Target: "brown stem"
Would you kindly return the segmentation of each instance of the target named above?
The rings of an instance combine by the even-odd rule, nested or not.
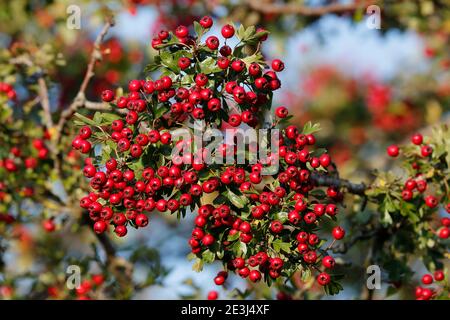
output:
[[[356,184],[351,182],[347,180],[325,175],[316,172],[312,172],[310,179],[318,186],[333,186],[339,188],[345,188],[350,193],[362,196],[365,196],[365,192],[368,187],[363,183]]]
[[[109,29],[114,25],[114,20],[111,18],[109,18],[103,27],[100,33],[95,40],[93,50],[90,57],[90,61],[87,68],[84,78],[81,84],[78,92],[75,98],[67,109],[62,112],[60,118],[56,127],[55,138],[56,144],[60,144],[59,143],[62,137],[62,133],[67,122],[73,115],[77,110],[85,105],[86,101],[85,93],[88,85],[91,79],[94,75],[94,70],[96,62],[101,59],[101,55],[100,46]]]

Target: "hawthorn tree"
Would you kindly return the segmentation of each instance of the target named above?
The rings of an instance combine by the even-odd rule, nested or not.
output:
[[[282,84],[277,75],[286,67],[280,59],[267,61],[262,51],[269,32],[255,26],[226,24],[218,36],[211,33],[213,18],[205,16],[192,24],[171,21],[173,29],[161,29],[151,41],[154,56],[143,77],[129,81],[127,91],[113,86],[118,73],[117,60],[126,68],[118,41],[104,39],[114,21],[109,17],[84,60],[88,66],[74,95],[65,98],[59,111],[52,110],[55,82],[65,60],[53,46],[35,47],[20,42],[1,53],[1,115],[0,218],[1,246],[6,252],[15,239],[38,262],[41,278],[34,273],[10,274],[2,258],[1,297],[104,299],[133,297],[138,291],[161,281],[167,272],[161,264],[157,250],[143,246],[134,246],[125,260],[114,243],[117,237],[126,237],[130,228],[144,229],[152,220],[152,215],[195,215],[191,239],[185,239],[192,251],[188,256],[198,272],[204,264],[219,261],[223,268],[210,283],[227,287],[230,274],[250,280],[248,291],[232,291],[234,298],[261,296],[260,288],[275,288],[278,298],[316,298],[337,293],[347,285],[355,270],[364,273],[367,265],[379,265],[387,275],[384,281],[390,284],[388,295],[405,289],[418,299],[448,298],[448,277],[443,270],[448,253],[449,211],[449,128],[444,124],[411,136],[411,142],[389,146],[386,157],[394,157],[391,172],[381,168],[362,184],[340,178],[339,168],[321,145],[319,123],[307,122],[297,126],[290,123],[292,109],[277,105],[273,101]],[[251,145],[244,151],[224,143],[212,154],[189,139],[177,141],[174,133],[178,128],[193,133],[198,123],[211,130],[239,132],[244,129],[280,135],[270,141],[267,155],[255,163],[250,161],[261,146]],[[82,254],[66,254],[61,235],[78,241],[88,238],[92,248]],[[431,273],[422,276],[422,286],[413,289],[411,261],[420,258]],[[66,286],[66,266],[79,265],[83,273],[81,286],[73,290]],[[34,284],[23,296],[14,289],[22,279],[31,279]],[[232,158],[232,163],[204,163],[207,158],[216,155]],[[146,268],[147,276],[143,282],[132,279],[135,268]],[[36,236],[26,226],[37,224],[46,232]],[[279,170],[268,175],[265,170],[278,162]],[[356,254],[366,260],[358,266],[351,257]],[[360,8],[359,4],[342,10],[347,13]],[[218,299],[217,292],[212,289],[207,298]],[[236,46],[227,46],[231,38],[239,39]],[[104,73],[104,82],[93,76],[99,72]],[[96,91],[99,102],[88,99]],[[368,289],[366,298],[371,298],[374,291]],[[20,94],[16,89],[26,88],[26,94]],[[73,91],[73,82],[64,86]],[[363,281],[356,285],[365,288]],[[174,157],[173,150],[181,152]]]

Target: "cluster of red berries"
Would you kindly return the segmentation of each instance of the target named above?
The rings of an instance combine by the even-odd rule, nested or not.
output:
[[[35,155],[25,156],[20,146],[13,146],[9,151],[10,156],[6,158],[0,160],[0,168],[4,168],[8,172],[17,172],[22,165],[26,169],[33,169],[37,167],[39,160],[43,160],[47,159],[49,151],[45,144],[44,139],[35,139],[32,141],[32,145],[35,151],[30,152],[37,154]]]
[[[10,148],[9,153],[6,158],[0,159],[0,174],[5,174],[5,178],[0,183],[0,202],[3,201],[8,193],[12,192],[12,187],[8,185],[8,174],[17,173],[22,168],[32,170],[38,166],[40,160],[47,160],[49,151],[45,144],[44,140],[48,138],[48,135],[44,135],[44,139],[39,139],[37,138],[32,141],[32,147],[26,155],[21,146],[17,145]],[[21,192],[26,197],[31,197],[34,193],[34,189],[29,186],[20,186],[17,191]]]
[[[220,49],[218,37],[209,36],[204,44],[190,36],[188,27],[179,26],[174,33],[163,30],[151,43],[165,59],[168,54],[179,57],[176,66],[159,65],[165,74],[156,80],[133,80],[129,82],[127,94],[117,98],[112,90],[103,91],[101,100],[127,112],[119,118],[103,126],[83,126],[73,141],[73,147],[84,153],[92,152],[94,144],[108,145],[109,155],[86,158],[83,173],[89,179],[93,192],[80,200],[80,206],[86,210],[94,223],[93,227],[96,233],[105,232],[111,224],[116,234],[121,237],[127,235],[127,227],[144,228],[148,223],[147,213],[154,211],[175,213],[186,212],[186,208],[197,209],[194,228],[189,242],[193,254],[206,261],[221,260],[225,268],[214,280],[217,285],[223,285],[230,270],[253,282],[263,280],[270,281],[302,266],[313,271],[323,269],[317,276],[317,282],[322,285],[329,284],[333,277],[324,269],[330,270],[334,267],[334,258],[323,254],[321,243],[323,239],[319,231],[321,222],[334,219],[339,210],[336,204],[343,196],[339,189],[329,188],[326,193],[311,194],[317,187],[311,177],[313,173],[326,174],[331,163],[330,155],[313,149],[316,140],[313,134],[300,132],[294,125],[282,128],[282,134],[276,144],[280,149],[255,164],[232,164],[207,167],[203,161],[207,149],[193,150],[192,140],[172,141],[171,129],[180,127],[181,121],[204,120],[208,126],[225,122],[234,127],[247,125],[254,128],[262,119],[262,111],[271,107],[272,91],[278,89],[281,84],[276,74],[284,69],[284,64],[278,59],[272,61],[272,70],[264,72],[265,64],[262,60],[246,63],[245,54],[224,44]],[[280,161],[280,171],[270,176],[263,175],[263,170],[274,161]],[[206,60],[212,58],[217,67],[212,73],[198,71]],[[237,156],[237,150],[233,145],[222,144],[217,152]],[[234,26],[225,25],[221,32],[225,40],[235,35]],[[220,194],[211,204],[201,203],[200,197],[216,192]],[[164,156],[166,149],[192,150],[171,158]],[[289,116],[286,107],[277,107],[274,115],[280,120]],[[345,232],[341,227],[335,227],[331,233],[335,240],[343,239]],[[203,17],[198,23],[207,30],[212,24],[211,17]],[[254,35],[262,42],[267,34],[259,32]],[[228,107],[232,103],[236,112],[230,115]]]
[[[412,167],[415,171],[415,176],[408,178],[405,182],[401,194],[403,201],[413,201],[419,196],[423,198],[424,205],[431,209],[438,207],[439,203],[439,198],[431,194],[423,195],[429,189],[426,175],[421,170],[421,164],[417,161],[412,162]],[[433,151],[432,145],[424,144],[424,137],[419,133],[415,133],[411,138],[412,144],[420,147],[420,155],[415,155],[415,157],[427,160],[432,155]],[[444,217],[441,221],[441,227],[437,233],[440,238],[445,239],[449,237],[450,230],[449,225],[450,219]],[[396,157],[400,154],[400,148],[396,145],[392,145],[387,148],[387,152],[389,156]],[[445,205],[446,212],[450,213],[450,202]]]
[[[17,97],[17,93],[16,92],[12,85],[9,84],[4,82],[0,82],[0,93],[5,94],[9,100],[14,101],[15,101]]]
[[[430,287],[417,286],[415,290],[415,295],[417,300],[429,300],[435,297],[438,293],[437,291]],[[426,286],[432,285],[434,281],[443,283],[445,279],[445,275],[443,271],[441,270],[436,270],[433,275],[431,274],[424,274],[421,280],[422,284]]]
[[[332,269],[336,263],[331,256],[326,256],[321,259],[318,245],[321,240],[315,230],[325,216],[333,217],[339,212],[335,203],[321,203],[316,199],[308,199],[308,193],[315,188],[310,178],[311,170],[320,167],[324,169],[330,165],[331,159],[327,153],[317,157],[311,157],[309,148],[316,142],[314,136],[301,134],[295,126],[287,126],[279,142],[280,146],[279,153],[284,170],[273,176],[281,185],[274,187],[264,183],[261,173],[264,166],[260,163],[250,166],[249,171],[233,166],[226,167],[216,180],[221,186],[235,187],[249,199],[248,214],[244,214],[226,204],[217,205],[207,204],[199,207],[197,216],[194,220],[195,227],[189,242],[193,253],[199,256],[217,243],[218,238],[222,237],[221,246],[223,246],[226,254],[223,260],[228,271],[234,271],[240,276],[254,282],[260,281],[263,277],[275,279],[281,276],[286,259],[284,255],[277,256],[269,253],[274,249],[263,240],[268,233],[289,243],[289,251],[293,250],[303,264],[311,266],[321,263],[325,269]],[[237,243],[254,244],[253,254],[235,256],[233,249]],[[326,285],[332,280],[328,272],[322,272],[316,277],[319,284]],[[333,228],[332,235],[336,241],[344,238],[345,232],[340,226]],[[218,285],[222,285],[226,280],[228,273],[222,270],[213,281]],[[286,216],[280,219],[276,214],[285,210]],[[260,229],[266,230],[261,234]]]
[[[433,151],[433,149],[430,145],[424,144],[423,143],[423,136],[419,133],[415,133],[411,138],[411,142],[415,145],[420,146],[420,153],[422,157],[426,158],[432,155]],[[387,147],[387,154],[392,157],[397,157],[400,152],[400,148],[396,145],[394,144]]]
[[[206,46],[210,50],[219,53],[216,64],[219,71],[215,76],[229,78],[219,88],[211,77],[203,73],[196,73],[194,78],[195,86],[190,88],[180,87],[175,91],[171,88],[172,79],[166,76],[156,81],[147,81],[142,83],[143,91],[148,94],[157,93],[157,97],[160,102],[166,102],[175,96],[177,101],[171,105],[171,111],[173,116],[181,117],[185,114],[189,114],[196,119],[216,119],[217,113],[222,107],[221,96],[229,95],[234,101],[245,109],[241,114],[229,114],[229,124],[236,127],[243,123],[253,126],[258,125],[258,119],[255,114],[260,111],[261,106],[267,104],[269,92],[279,89],[281,84],[276,73],[284,70],[284,64],[279,58],[272,61],[272,70],[264,72],[260,63],[254,62],[247,65],[244,60],[233,56],[233,49],[225,43],[222,47],[217,36],[210,36],[206,39],[205,44],[198,44],[195,38],[189,34],[189,28],[182,25],[177,27],[173,35],[167,30],[160,31],[157,37],[152,40],[152,47],[158,50],[175,36],[179,44],[183,44],[191,47],[195,50],[202,46]],[[180,74],[188,73],[196,69],[196,61],[192,57],[180,56],[177,62]],[[235,34],[234,26],[228,24],[223,27],[221,31],[222,36],[226,39],[232,38]],[[211,18],[207,16],[198,21],[206,31],[212,26],[213,22]],[[259,40],[264,41],[267,37],[263,33]],[[212,83],[213,81],[216,88],[209,88]],[[246,91],[245,85],[251,90]],[[259,28],[258,32],[265,32]],[[123,99],[118,101],[119,107],[119,101],[125,103]],[[224,89],[223,94],[219,89]]]

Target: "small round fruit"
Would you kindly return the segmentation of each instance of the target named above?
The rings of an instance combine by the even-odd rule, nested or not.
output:
[[[272,69],[277,72],[279,72],[283,71],[285,67],[283,62],[281,60],[277,59],[276,59],[272,61]]]
[[[276,108],[275,115],[279,118],[286,118],[288,114],[288,111],[286,107],[282,106]]]
[[[233,26],[229,24],[223,26],[221,32],[222,36],[227,39],[233,37],[235,33],[235,30]]]
[[[101,220],[100,220],[96,222],[95,222],[93,227],[95,232],[98,234],[104,233],[107,228],[107,225],[105,221]]]
[[[331,280],[331,278],[329,274],[325,272],[321,272],[317,277],[317,281],[320,285],[324,286],[328,284]]]
[[[342,239],[345,235],[345,231],[342,227],[338,226],[337,226],[333,228],[332,233],[334,239],[338,240]]]
[[[427,274],[423,275],[423,276],[421,280],[423,284],[428,285],[432,283],[433,282],[433,278],[431,274]]]
[[[419,133],[415,133],[417,134],[414,134],[411,138],[412,143],[416,145],[421,145],[423,141],[423,136]]]
[[[399,154],[399,147],[396,145],[389,145],[391,146],[387,147],[387,154],[392,157],[397,157]]]

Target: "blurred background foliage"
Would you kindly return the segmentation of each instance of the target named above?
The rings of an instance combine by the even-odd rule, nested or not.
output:
[[[101,46],[102,61],[96,64],[94,77],[86,92],[88,99],[98,101],[102,89],[126,85],[128,80],[143,75],[144,66],[152,59],[151,36],[162,28],[172,28],[209,14],[220,24],[232,21],[246,25],[256,25],[271,31],[271,39],[263,50],[267,58],[281,55],[289,70],[282,79],[283,87],[275,97],[277,103],[288,106],[298,126],[310,120],[321,123],[320,143],[330,150],[343,177],[356,181],[371,182],[373,169],[387,169],[385,147],[394,142],[402,142],[414,131],[448,120],[450,89],[450,4],[448,0],[381,1],[221,0],[102,0],[93,1],[71,0],[17,0],[0,2],[0,82],[11,84],[18,95],[13,100],[0,93],[0,159],[9,158],[13,147],[19,147],[23,153],[14,161],[24,166],[25,157],[37,157],[36,139],[43,139],[50,150],[50,155],[43,157],[34,169],[19,170],[15,175],[0,167],[0,297],[5,298],[72,298],[85,296],[64,288],[66,266],[80,264],[85,279],[101,273],[106,279],[92,291],[91,298],[202,298],[213,283],[206,281],[216,269],[213,265],[203,274],[194,274],[184,255],[188,252],[187,237],[191,220],[184,221],[181,226],[171,217],[155,217],[145,235],[132,233],[126,240],[98,239],[85,228],[77,203],[87,184],[81,177],[81,161],[70,149],[70,125],[58,145],[52,143],[54,132],[45,129],[47,120],[38,100],[41,78],[47,83],[51,118],[55,124],[76,95],[83,78],[95,38],[106,17],[115,15],[116,24]],[[363,241],[347,254],[345,259],[354,263],[344,265],[350,275],[345,281],[345,290],[338,298],[365,298],[365,269],[355,267],[367,263],[368,252]],[[252,297],[285,298],[290,294],[295,297],[320,298],[321,290],[299,284],[296,291],[285,288],[270,290],[262,285],[252,293]],[[371,30],[366,27],[366,9],[371,3],[381,7],[381,30]],[[411,298],[411,283],[403,291],[401,282],[389,282],[374,298],[388,297],[394,288],[401,288],[396,297]],[[81,10],[81,29],[69,29],[67,7],[76,4]],[[249,284],[238,280],[229,287],[238,287],[220,297],[245,297]],[[356,219],[364,226],[371,208],[354,217],[350,203],[348,215],[340,218],[345,226]],[[40,224],[50,219],[57,230],[49,233]],[[423,269],[420,261],[408,261],[415,271]],[[400,273],[410,271],[400,264],[392,267]],[[53,157],[53,148],[59,148],[60,157]],[[391,69],[382,71],[381,65],[392,65]]]

